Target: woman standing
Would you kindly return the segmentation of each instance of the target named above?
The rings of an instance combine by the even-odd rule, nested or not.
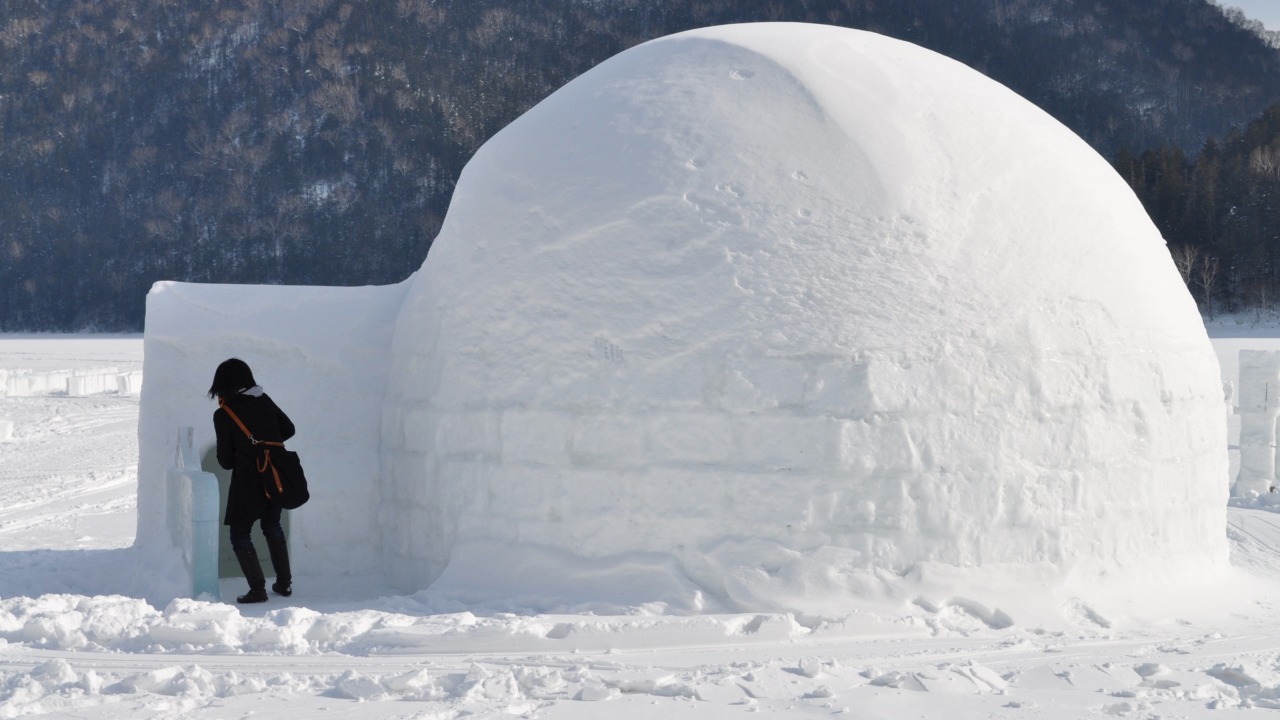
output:
[[[283,442],[294,435],[296,427],[256,382],[248,365],[242,360],[231,358],[218,365],[208,394],[220,403],[213,417],[216,439],[216,456],[221,467],[232,470],[224,523],[230,527],[230,544],[249,584],[249,592],[237,598],[238,603],[266,602],[265,578],[250,533],[254,522],[259,520],[276,576],[272,590],[282,596],[291,596],[291,576],[286,539],[280,521],[282,509],[268,502],[256,466],[256,452],[250,436],[240,429],[232,414],[251,432],[255,440]]]

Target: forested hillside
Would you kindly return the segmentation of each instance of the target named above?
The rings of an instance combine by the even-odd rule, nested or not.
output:
[[[1173,192],[1148,176],[1145,150],[1158,147],[1187,165],[1209,137],[1226,138],[1280,99],[1278,51],[1206,0],[392,0],[6,0],[0,7],[0,329],[139,329],[147,287],[158,279],[248,283],[353,284],[397,282],[420,265],[447,209],[454,182],[467,159],[488,137],[562,84],[619,51],[650,38],[693,27],[756,20],[811,21],[868,29],[915,42],[956,58],[1012,87],[1058,117],[1108,157],[1126,157],[1136,184]],[[1280,218],[1259,217],[1259,237],[1280,232]],[[1190,243],[1208,248],[1215,238],[1188,230]]]
[[[1212,138],[1194,155],[1168,145],[1136,155],[1121,151],[1113,165],[1128,180],[1165,237],[1185,280],[1205,312],[1252,310],[1271,314],[1278,306],[1276,294],[1280,286],[1280,106],[1273,106],[1242,130],[1233,131],[1221,142]]]

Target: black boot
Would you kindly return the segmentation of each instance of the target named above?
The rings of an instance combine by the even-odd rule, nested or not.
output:
[[[234,552],[249,585],[249,592],[244,595],[237,597],[237,602],[241,604],[266,602],[268,598],[265,588],[265,579],[256,550],[251,545],[246,549],[238,549]]]
[[[276,574],[276,579],[272,586],[272,590],[279,595],[287,597],[292,595],[290,564],[287,543],[283,535],[279,537],[268,537],[267,542],[270,559]]]

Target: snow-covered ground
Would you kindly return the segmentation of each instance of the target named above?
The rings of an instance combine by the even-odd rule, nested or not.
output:
[[[0,486],[4,495],[0,508],[0,547],[11,561],[17,554],[35,558],[41,548],[100,550],[128,547],[133,541],[134,523],[130,518],[136,505],[137,423],[138,395],[99,394],[73,398],[65,392],[65,379],[61,393],[44,391],[12,397],[0,383]],[[0,335],[0,380],[22,374],[43,374],[69,370],[112,367],[122,372],[141,371],[141,340],[135,337],[89,336]],[[11,571],[0,577],[1,592],[8,595],[21,588],[10,584]]]
[[[1232,561],[1243,575],[1174,614],[1153,605],[1145,620],[1117,619],[1088,607],[1064,608],[1064,622],[1045,623],[957,598],[918,602],[889,616],[855,609],[840,623],[771,614],[674,616],[641,606],[619,615],[534,615],[443,604],[427,595],[364,597],[352,589],[299,587],[293,598],[250,607],[182,600],[160,609],[115,593],[137,569],[131,548],[135,522],[137,396],[111,394],[77,397],[57,393],[0,399],[0,426],[12,422],[12,434],[0,447],[0,717],[243,717],[256,713],[303,718],[505,718],[730,717],[755,711],[790,717],[920,718],[1249,717],[1280,709],[1280,515],[1260,509],[1229,508]],[[123,372],[141,367],[142,341],[136,337],[0,336],[0,369],[65,370],[114,366]],[[1210,331],[1229,381],[1241,347],[1280,349],[1280,329],[1214,323]]]

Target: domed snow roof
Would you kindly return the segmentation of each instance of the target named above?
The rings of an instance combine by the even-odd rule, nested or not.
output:
[[[605,566],[639,555],[670,559],[665,571],[732,606],[787,605],[804,573],[787,574],[787,564],[901,572],[929,562],[965,567],[1001,564],[1130,564],[1175,558],[1189,568],[1224,564],[1225,430],[1214,353],[1157,231],[1123,181],[1079,138],[1019,96],[961,64],[907,43],[855,30],[796,24],[724,26],[679,34],[628,50],[563,87],[481,147],[460,178],[444,227],[410,288],[397,328],[384,434],[385,545],[402,555],[401,584],[421,587],[470,548],[521,556],[588,558]],[[568,587],[574,563],[552,563],[542,588]],[[653,585],[616,583],[612,591],[633,600]],[[486,581],[454,562],[462,586]]]

